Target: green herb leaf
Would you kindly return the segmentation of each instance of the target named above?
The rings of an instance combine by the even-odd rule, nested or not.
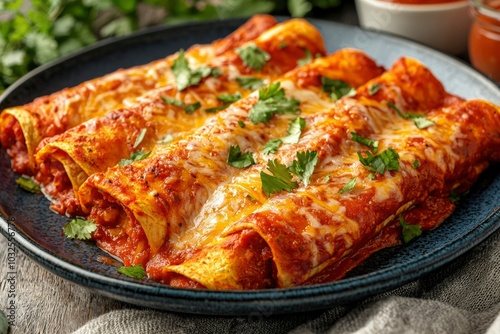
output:
[[[184,55],[184,50],[181,49],[179,52],[179,56],[174,61],[171,69],[176,81],[177,89],[181,91],[190,86],[199,84],[202,79],[211,75],[216,76],[220,75],[220,70],[207,67],[201,67],[194,70],[190,68],[187,60]]]
[[[421,165],[420,164],[419,160],[415,159],[413,163],[412,164],[412,168],[416,169],[417,168]]]
[[[411,119],[417,127],[417,128],[422,129],[435,125],[435,123],[421,115],[409,112],[405,114],[392,102],[390,101],[387,103],[389,107],[396,111],[397,114],[401,117],[405,119]]]
[[[127,276],[138,279],[143,279],[146,275],[147,274],[142,265],[137,265],[133,266],[123,267],[117,268],[118,272]]]
[[[313,57],[311,53],[308,49],[304,49],[305,55],[305,57],[301,59],[298,60],[297,63],[298,66],[302,66],[310,63],[313,61]]]
[[[227,159],[227,163],[231,166],[235,167],[236,168],[245,168],[255,164],[256,163],[251,152],[242,153],[240,148],[237,144],[236,146],[230,146],[229,154]]]
[[[255,44],[251,43],[248,46],[236,49],[236,53],[237,52],[244,65],[249,67],[255,70],[261,70],[263,66],[265,66],[270,57],[268,53],[261,49]]]
[[[351,179],[350,180],[339,192],[339,194],[342,194],[349,191],[349,192],[353,190],[355,186],[356,182],[356,177],[355,177]]]
[[[19,187],[29,192],[34,193],[40,193],[41,189],[39,185],[32,179],[31,178],[22,176],[15,180]]]
[[[369,87],[368,92],[370,96],[376,94],[379,90],[381,87],[381,85],[377,83],[373,84]]]
[[[347,83],[341,80],[335,79],[331,79],[325,76],[321,77],[323,91],[329,93],[333,101],[337,101],[339,99],[344,96],[353,96],[356,94],[356,90]]]
[[[242,98],[242,96],[240,92],[235,92],[237,93],[233,94],[224,93],[217,96],[217,99],[223,102],[228,103],[232,103],[237,101]]]
[[[303,152],[297,152],[297,160],[293,161],[290,167],[290,171],[295,174],[298,178],[302,180],[305,186],[307,186],[314,171],[314,169],[318,162],[318,155],[317,151],[307,151]]]
[[[216,107],[210,108],[205,109],[204,111],[207,113],[214,113],[225,109],[231,105],[229,104],[224,104],[224,105]]]
[[[464,192],[459,194],[456,190],[451,190],[450,192],[450,196],[447,198],[453,203],[458,204],[458,202],[464,198],[469,192],[469,190],[464,191]]]
[[[174,137],[170,134],[168,134],[164,136],[165,137],[158,141],[157,140],[157,144],[161,145],[165,145],[169,143],[173,140]]]
[[[87,220],[79,218],[75,218],[67,223],[62,230],[67,238],[72,239],[86,240],[91,238],[91,233],[93,233],[97,228],[93,220]]]
[[[147,129],[146,128],[142,128],[133,146],[134,149],[138,147],[143,140],[147,131]]]
[[[263,88],[259,90],[259,101],[251,108],[249,115],[250,120],[254,123],[263,122],[269,122],[272,117],[276,114],[280,114],[289,113],[296,114],[300,112],[298,108],[300,101],[286,98],[284,89],[280,87],[280,82],[270,84],[267,88]]]
[[[400,214],[399,216],[399,221],[402,227],[402,236],[404,243],[408,243],[415,238],[421,235],[422,233],[421,226],[417,224],[413,225],[408,224]]]
[[[245,124],[243,121],[239,120],[238,123],[239,127],[241,128],[245,128],[246,125]]]
[[[288,134],[286,137],[281,138],[281,141],[285,144],[293,144],[298,143],[301,134],[303,129],[305,128],[306,122],[304,118],[294,118],[289,125]]]
[[[182,101],[177,99],[172,98],[163,96],[161,96],[161,98],[165,103],[183,108],[184,110],[187,114],[191,114],[195,111],[201,107],[201,103],[197,102],[187,105]]]
[[[369,179],[373,180],[377,177],[372,173],[370,173],[368,176]]]
[[[261,151],[262,154],[274,154],[278,150],[282,143],[281,139],[275,139],[268,141],[264,146],[264,147]]]
[[[369,147],[371,151],[375,153],[378,149],[379,143],[378,141],[374,141],[367,138],[359,135],[355,132],[351,132],[352,137],[351,140],[367,146]]]
[[[289,169],[284,165],[280,163],[276,160],[269,160],[267,164],[267,168],[272,174],[272,176],[262,171],[260,173],[262,184],[262,188],[266,195],[269,197],[271,194],[278,193],[284,190],[290,192],[299,186],[297,182],[291,180],[293,177],[290,173]]]
[[[399,171],[399,154],[391,148],[389,148],[377,155],[373,155],[370,151],[366,151],[367,157],[363,157],[359,152],[357,153],[360,161],[368,170],[382,174],[387,170]]]
[[[252,91],[260,88],[264,85],[264,81],[258,78],[252,77],[238,77],[240,78],[236,78],[236,80],[240,87],[241,87],[245,89],[252,90]]]
[[[141,150],[139,150],[132,153],[131,154],[129,159],[121,159],[119,163],[119,166],[122,167],[132,164],[133,162],[145,159],[151,154],[151,150],[150,152],[144,152]]]

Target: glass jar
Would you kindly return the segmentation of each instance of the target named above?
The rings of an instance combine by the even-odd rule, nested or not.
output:
[[[475,68],[496,82],[500,84],[500,0],[470,0],[471,13],[474,19],[469,36],[469,57],[472,64]]]

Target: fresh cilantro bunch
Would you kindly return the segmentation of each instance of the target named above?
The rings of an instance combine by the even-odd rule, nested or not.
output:
[[[22,76],[38,66],[82,48],[104,38],[127,35],[141,28],[162,24],[172,24],[213,19],[224,19],[236,17],[246,17],[259,13],[268,13],[289,14],[296,17],[302,17],[315,8],[330,8],[339,5],[340,0],[289,0],[287,3],[277,0],[75,0],[0,0],[0,93]]]

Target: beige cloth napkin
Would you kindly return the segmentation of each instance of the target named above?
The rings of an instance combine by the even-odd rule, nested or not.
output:
[[[21,253],[17,253],[15,263],[17,270],[15,289],[16,299],[15,325],[10,328],[10,334],[39,333],[109,334],[190,333],[355,333],[455,333],[475,333],[500,334],[500,229],[485,241],[453,262],[423,278],[389,292],[369,298],[359,303],[334,307],[330,309],[299,314],[263,317],[229,317],[197,316],[152,310],[133,306],[101,296],[87,289],[63,280],[40,267]],[[2,280],[0,284],[0,309],[7,314],[8,290],[10,285],[7,281],[7,240],[0,237],[0,268]]]

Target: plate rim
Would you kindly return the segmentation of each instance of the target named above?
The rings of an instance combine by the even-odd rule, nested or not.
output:
[[[53,273],[65,279],[125,302],[162,309],[166,309],[155,304],[165,298],[175,299],[179,298],[192,304],[181,303],[177,309],[171,307],[167,309],[189,313],[213,315],[242,315],[259,309],[272,310],[273,314],[297,312],[296,306],[308,306],[307,312],[313,309],[321,309],[360,299],[395,288],[412,281],[441,267],[462,255],[482,242],[500,227],[500,206],[497,206],[489,215],[480,222],[476,228],[468,231],[462,238],[467,245],[446,245],[433,252],[428,253],[411,263],[413,272],[405,272],[401,270],[402,264],[364,275],[323,284],[282,289],[243,291],[230,291],[198,290],[174,288],[164,285],[136,282],[130,279],[110,277],[70,263],[61,258],[39,245],[10,222],[10,218],[0,210],[0,232],[30,258]],[[14,92],[35,77],[62,64],[87,56],[95,52],[101,52],[124,43],[137,43],[136,39],[159,33],[174,32],[188,28],[197,30],[210,25],[217,24],[221,26],[241,24],[248,19],[237,19],[208,21],[150,28],[122,37],[104,40],[36,68],[8,87],[0,97],[0,105]],[[393,40],[400,44],[417,47],[460,68],[500,95],[500,90],[492,81],[459,60],[425,46],[396,36],[375,32],[379,36]],[[314,25],[342,26],[349,29],[357,29],[368,32],[360,27],[318,19],[307,19]],[[221,312],[202,308],[208,303],[215,302],[229,304],[233,310]],[[149,300],[144,300],[144,304],[138,303],[132,295],[148,293]],[[391,275],[392,271],[398,273],[398,279],[381,282],[380,277]],[[288,308],[283,308],[284,312],[279,312],[283,302],[288,303]],[[9,238],[9,225],[16,234]],[[288,18],[275,15],[279,22]]]

